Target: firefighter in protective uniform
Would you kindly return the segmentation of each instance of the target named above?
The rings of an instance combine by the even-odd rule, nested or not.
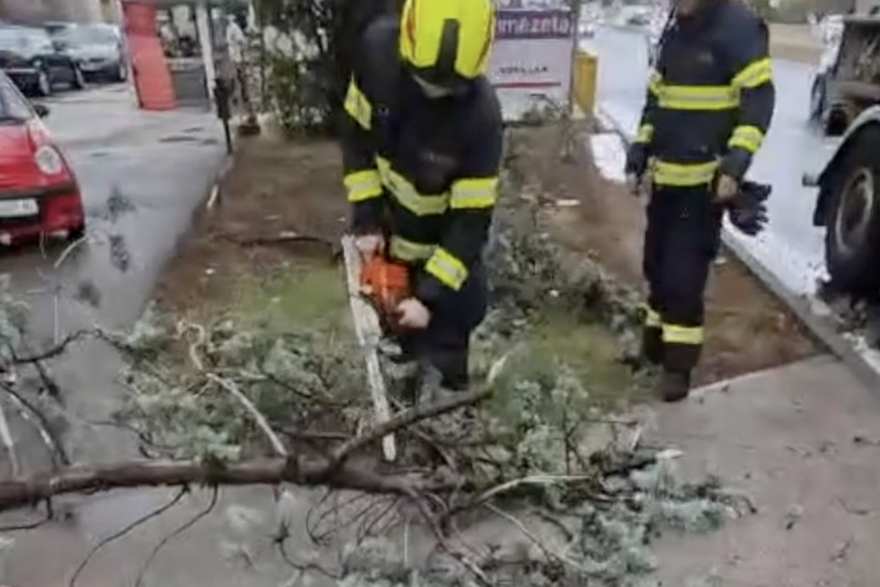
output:
[[[468,384],[468,355],[470,334],[486,315],[487,287],[482,255],[496,201],[503,133],[500,106],[492,86],[484,76],[495,32],[495,14],[492,0],[406,0],[400,18],[389,16],[376,19],[365,30],[345,99],[342,135],[344,182],[352,208],[352,230],[358,250],[366,258],[378,254],[408,267],[409,292],[395,309],[396,325],[404,331],[399,339],[406,357],[439,370],[445,390],[463,390]]]
[[[644,241],[643,271],[650,288],[642,348],[646,359],[664,368],[656,392],[667,401],[679,401],[688,395],[692,371],[698,360],[703,342],[704,292],[710,267],[718,251],[723,213],[728,212],[733,224],[749,235],[759,230],[741,219],[764,222],[763,204],[749,197],[766,198],[769,188],[743,181],[752,159],[760,147],[771,120],[775,99],[766,25],[741,1],[674,0],[672,17],[660,41],[660,54],[649,80],[647,98],[636,137],[628,153],[626,165],[627,180],[634,193],[645,179],[651,190]]]

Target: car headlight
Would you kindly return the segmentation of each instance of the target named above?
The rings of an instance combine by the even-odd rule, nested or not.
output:
[[[57,149],[51,146],[43,146],[38,149],[34,155],[35,162],[39,170],[46,175],[53,175],[61,173],[64,169],[64,162],[60,154]]]

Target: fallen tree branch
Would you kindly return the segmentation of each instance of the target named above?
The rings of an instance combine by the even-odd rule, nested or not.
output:
[[[429,480],[405,475],[385,475],[368,471],[368,467],[356,467],[344,464],[328,475],[329,460],[304,457],[256,459],[226,464],[218,462],[191,460],[135,460],[100,466],[79,465],[63,469],[54,474],[39,474],[14,480],[0,481],[0,512],[33,504],[62,494],[77,493],[92,493],[126,488],[199,485],[210,486],[276,485],[283,482],[306,486],[324,485],[332,488],[357,490],[372,493],[390,493],[406,495],[423,491],[443,491],[446,485],[432,484]]]

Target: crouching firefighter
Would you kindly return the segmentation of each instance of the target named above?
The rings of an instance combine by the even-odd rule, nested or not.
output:
[[[401,17],[381,17],[367,27],[347,91],[342,135],[344,182],[352,209],[352,228],[358,250],[365,259],[379,255],[391,263],[406,267],[408,291],[392,309],[391,328],[395,328],[405,357],[439,371],[442,389],[457,391],[467,388],[469,340],[472,332],[486,316],[487,286],[482,257],[496,200],[503,133],[500,105],[492,87],[484,76],[494,36],[495,16],[492,0],[406,0]]]
[[[674,0],[672,18],[662,37],[656,67],[650,76],[647,97],[636,138],[628,153],[626,165],[627,181],[635,192],[644,176],[652,191],[647,210],[647,228],[644,236],[643,271],[650,288],[642,348],[646,359],[663,367],[656,391],[667,402],[686,398],[703,343],[704,293],[710,268],[719,248],[722,217],[726,210],[733,224],[748,235],[758,232],[766,219],[763,205],[770,188],[742,181],[752,159],[760,147],[771,120],[775,99],[766,25],[741,2],[721,2],[713,0]]]

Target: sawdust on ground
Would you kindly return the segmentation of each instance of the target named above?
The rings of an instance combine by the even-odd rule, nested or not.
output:
[[[558,207],[555,213],[558,235],[566,245],[593,257],[612,272],[635,285],[642,286],[641,267],[642,232],[644,227],[644,203],[630,195],[623,186],[604,179],[592,164],[587,149],[579,150],[573,163],[564,163],[559,156],[559,130],[552,128],[522,130],[516,133],[516,141],[527,182],[541,185],[544,192],[558,199],[572,199],[580,202],[579,207]],[[707,295],[707,345],[697,377],[699,383],[707,383],[796,361],[818,353],[817,346],[799,322],[732,256],[723,253],[714,269]]]

